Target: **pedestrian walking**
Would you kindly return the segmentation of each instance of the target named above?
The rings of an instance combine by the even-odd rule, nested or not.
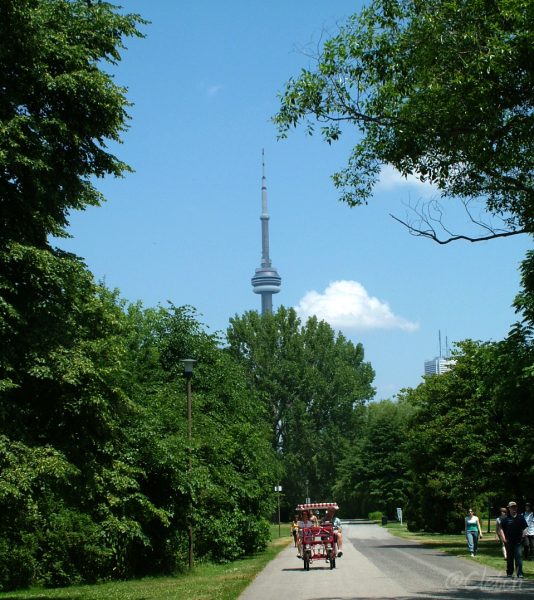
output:
[[[468,550],[471,556],[473,557],[477,555],[478,546],[478,542],[482,537],[482,532],[479,519],[474,513],[473,509],[470,508],[466,517],[465,518],[465,533],[467,542]]]
[[[496,538],[499,542],[501,544],[503,556],[506,561],[507,557],[506,546],[502,533],[501,520],[508,516],[508,511],[506,507],[502,507],[499,511],[500,515],[496,518],[495,527],[495,532]]]
[[[534,560],[534,513],[532,510],[532,505],[528,501],[525,505],[525,510],[523,514],[524,519],[527,523],[527,530],[526,535],[524,539],[524,560]]]
[[[514,562],[516,571],[517,578],[523,578],[522,549],[523,541],[527,531],[527,523],[524,517],[518,514],[517,505],[515,501],[510,501],[507,506],[509,513],[507,517],[501,519],[501,533],[505,542],[507,555],[507,576],[512,577],[514,573]]]

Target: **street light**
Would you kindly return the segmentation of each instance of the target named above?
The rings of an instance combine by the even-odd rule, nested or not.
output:
[[[280,516],[280,492],[282,491],[282,487],[281,485],[277,485],[274,487],[274,491],[278,493],[278,524],[279,534],[279,538],[281,537],[281,533]]]
[[[194,365],[197,361],[193,359],[181,359],[183,366],[183,374],[186,380],[188,424],[188,454],[189,478],[191,483],[192,469],[192,402],[191,381],[193,373],[193,369]],[[189,520],[188,529],[189,570],[191,570],[193,566],[193,534],[192,511],[192,500],[190,497],[190,503],[188,519]]]

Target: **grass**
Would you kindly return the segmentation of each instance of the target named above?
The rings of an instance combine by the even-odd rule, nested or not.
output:
[[[406,529],[406,525],[395,522],[390,522],[386,527],[392,534],[405,539],[416,541],[424,545],[447,553],[456,556],[488,566],[502,571],[506,565],[502,555],[501,545],[496,541],[494,532],[487,533],[483,528],[483,538],[479,541],[477,558],[470,557],[467,547],[465,535],[461,534],[442,534],[418,532],[410,532]],[[534,579],[534,562],[528,561],[523,561],[523,570],[526,579]]]
[[[13,592],[0,593],[0,600],[176,600],[186,598],[190,600],[235,600],[261,570],[271,560],[292,541],[288,524],[282,524],[280,538],[278,525],[271,525],[272,541],[264,552],[235,562],[223,565],[207,564],[197,564],[192,572],[170,577],[145,578],[140,580],[106,583],[96,585],[76,586],[65,588],[44,589],[40,588]]]

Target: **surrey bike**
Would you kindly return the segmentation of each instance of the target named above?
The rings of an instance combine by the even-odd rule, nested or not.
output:
[[[334,530],[332,523],[325,523],[325,524],[312,527],[304,527],[298,532],[301,537],[303,566],[305,571],[310,571],[310,565],[314,560],[318,561],[328,562],[330,569],[336,568],[336,552]],[[308,503],[298,505],[296,510],[301,511],[318,510],[332,508],[338,509],[337,503]]]

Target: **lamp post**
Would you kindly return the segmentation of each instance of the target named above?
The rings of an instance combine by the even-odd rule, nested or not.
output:
[[[281,535],[281,527],[280,522],[281,524],[280,517],[280,492],[282,491],[282,487],[281,485],[277,485],[273,488],[278,494],[278,522],[279,536],[280,539]]]
[[[187,404],[188,434],[188,465],[189,477],[191,481],[192,469],[192,400],[191,381],[193,373],[193,367],[197,360],[191,359],[182,359],[181,361],[183,365],[183,374],[186,380]],[[194,553],[193,548],[193,534],[192,511],[192,500],[190,497],[190,502],[188,520],[188,541],[189,569],[191,570],[193,566],[193,557]]]

